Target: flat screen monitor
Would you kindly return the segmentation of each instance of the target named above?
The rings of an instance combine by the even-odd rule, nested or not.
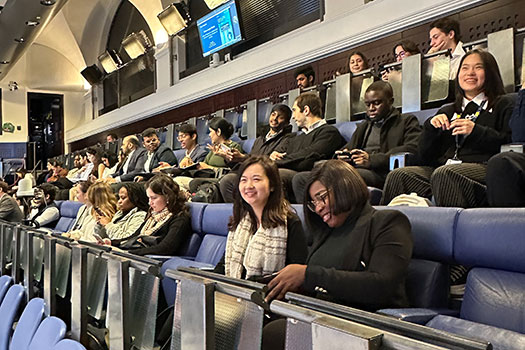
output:
[[[232,45],[242,40],[242,36],[240,23],[240,19],[236,5],[235,0],[231,0],[211,12],[207,15],[197,20],[197,25],[203,53],[203,56],[207,56]]]

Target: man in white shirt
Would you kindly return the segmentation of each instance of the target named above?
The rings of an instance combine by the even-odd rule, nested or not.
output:
[[[454,80],[457,74],[461,58],[466,54],[463,48],[463,44],[460,40],[460,27],[458,22],[449,18],[441,18],[431,23],[430,28],[429,35],[431,43],[431,47],[427,53],[431,53],[446,50],[450,50],[452,55],[450,62],[449,80]]]

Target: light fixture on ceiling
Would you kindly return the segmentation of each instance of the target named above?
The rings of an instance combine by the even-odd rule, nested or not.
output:
[[[99,55],[98,59],[102,66],[105,72],[109,74],[118,69],[119,69],[122,64],[122,61],[117,53],[113,50],[109,50]]]
[[[1,61],[0,60],[0,64],[9,64],[9,61],[5,60]]]
[[[18,43],[24,43],[25,41],[26,40],[22,37],[18,38],[15,38],[14,41]]]
[[[137,33],[132,33],[125,38],[121,43],[126,52],[130,57],[132,59],[134,59],[145,53],[148,49],[152,47],[151,42],[143,30],[142,30]]]
[[[51,6],[55,4],[56,2],[56,0],[41,0],[40,3],[45,6]]]
[[[186,28],[191,20],[189,13],[186,6],[182,3],[174,3],[166,8],[161,12],[157,16],[159,20],[170,36],[178,34],[181,31]]]

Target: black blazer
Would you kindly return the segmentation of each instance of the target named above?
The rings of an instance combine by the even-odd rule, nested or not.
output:
[[[114,177],[120,176],[120,179],[122,182],[127,181],[133,181],[134,177],[144,172],[144,164],[147,158],[147,154],[146,149],[142,148],[137,148],[133,153],[130,159],[126,173],[123,172],[123,168],[122,166],[116,174],[112,175]]]
[[[408,300],[405,289],[405,280],[413,246],[410,223],[406,216],[399,211],[391,210],[384,210],[378,211],[367,204],[357,218],[350,216],[341,227],[333,229],[327,227],[321,232],[314,232],[314,241],[308,258],[304,286],[305,292],[312,293],[320,298],[362,309],[373,311],[382,308],[399,308],[408,306]]]

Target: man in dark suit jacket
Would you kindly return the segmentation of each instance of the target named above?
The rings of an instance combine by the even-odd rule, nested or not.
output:
[[[11,222],[21,222],[24,216],[17,203],[16,200],[6,193],[10,187],[4,181],[0,181],[0,220],[3,220]]]
[[[177,160],[171,148],[164,144],[161,144],[158,134],[154,128],[148,128],[142,132],[143,144],[147,152],[144,167],[144,172],[135,176],[135,181],[143,181],[153,177],[154,173],[151,172],[162,164],[160,163],[167,163],[172,166],[177,164]]]
[[[123,165],[116,174],[113,174],[114,182],[133,181],[134,177],[139,174],[144,172],[144,164],[146,160],[146,149],[140,147],[140,143],[138,138],[134,135],[129,135],[124,138],[121,148],[125,155],[126,155],[126,159]]]

